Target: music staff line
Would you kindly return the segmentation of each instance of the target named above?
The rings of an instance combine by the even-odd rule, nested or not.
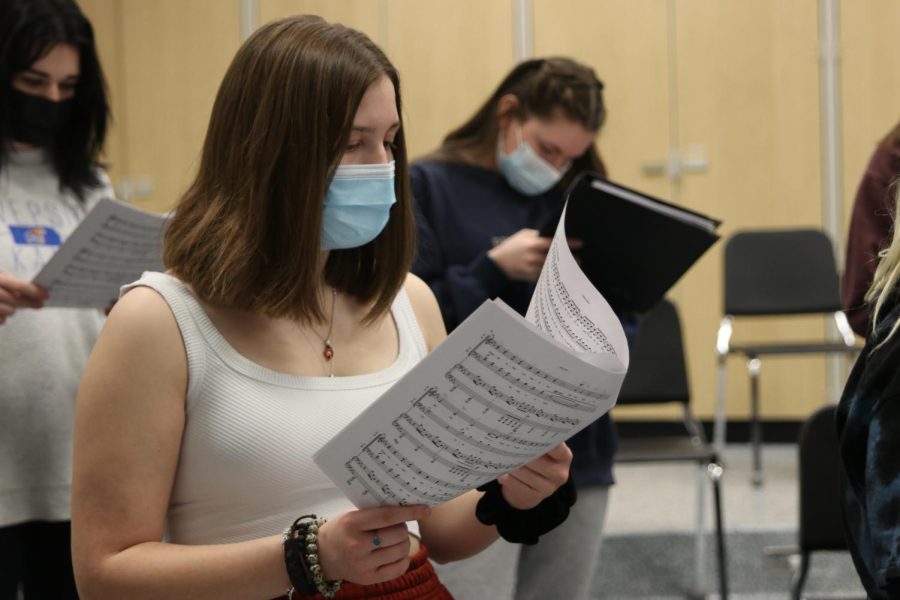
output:
[[[453,370],[458,371],[474,383],[487,390],[490,395],[519,410],[524,414],[529,414],[539,417],[544,417],[554,422],[563,422],[575,427],[580,421],[552,413],[548,413],[542,409],[525,402],[517,400],[499,390],[496,386],[485,383],[481,377],[473,373],[461,364],[457,364],[452,371],[445,375],[447,380],[483,405],[496,409],[491,401],[487,400],[461,379],[455,376]],[[534,428],[554,433],[566,433],[570,428],[556,427],[514,415],[509,415]],[[515,441],[524,445],[536,445],[535,443],[524,440]]]
[[[450,498],[456,495],[455,493],[438,495],[425,490],[421,490],[416,486],[398,477],[394,476],[385,469],[385,464],[379,461],[376,455],[371,448],[371,443],[364,448],[363,453],[375,463],[375,468],[380,468],[387,474],[391,476],[392,480],[396,482],[409,494],[414,497],[427,499],[437,503],[446,501],[448,494]],[[384,481],[377,477],[377,473],[370,471],[372,476],[377,478],[378,481]],[[392,492],[389,494],[400,500],[400,498],[396,493]],[[363,464],[361,460],[359,464]]]
[[[487,451],[501,453],[512,458],[527,458],[530,454],[513,453],[500,451],[493,447],[481,443],[443,420],[432,411],[424,406],[421,399],[412,405],[419,408],[432,422],[452,433],[458,438],[463,438],[473,445]],[[545,448],[549,449],[552,445],[544,443],[521,439],[505,433],[500,432],[487,426],[463,412],[458,412],[455,416],[462,419],[471,426],[482,431],[495,439],[501,439],[517,445],[530,447],[534,450],[539,450]],[[455,414],[458,409],[447,399],[434,389],[421,398],[430,396]],[[500,414],[501,419],[508,417],[520,422],[520,418],[507,414]]]
[[[615,354],[615,350],[603,331],[581,311],[577,304],[572,300],[566,288],[562,283],[558,262],[559,254],[558,248],[553,247],[547,262],[549,266],[549,274],[553,284],[552,289],[556,289],[563,305],[573,319],[564,318],[561,307],[555,302],[555,298],[548,286],[538,285],[538,306],[541,311],[542,321],[545,326],[553,326],[547,318],[545,309],[547,303],[569,338],[586,352],[597,352],[592,342],[600,343],[603,352]],[[591,339],[586,340],[568,325],[569,320],[574,320]]]
[[[389,496],[399,499],[387,486],[383,485],[377,489],[371,485],[367,483],[366,479],[375,482],[380,481],[374,472],[368,469],[357,454],[345,463],[345,467],[351,474],[351,479],[355,479],[365,490],[365,492],[373,497],[379,505],[384,505],[388,495]],[[354,466],[354,464],[358,465],[361,470],[365,472],[366,476],[364,478]],[[384,496],[380,491],[386,492]]]
[[[422,479],[441,486],[445,488],[454,489],[460,492],[466,492],[471,486],[465,486],[442,480],[422,470],[402,454],[399,451],[396,447],[392,445],[387,437],[383,435],[378,435],[372,444],[379,443],[393,455],[403,465]],[[433,455],[432,459],[442,464],[450,469],[452,474],[457,474],[464,477],[468,475],[474,475],[486,478],[492,478],[494,475],[490,473],[479,472],[463,467],[458,466],[451,462],[444,459],[437,453],[431,453],[431,451],[423,448],[424,451]]]
[[[98,252],[91,248],[81,248],[75,255],[75,259],[82,263],[88,263],[98,265],[129,265],[140,262],[133,258],[119,255],[112,255],[101,252]]]
[[[101,231],[115,233],[131,238],[143,238],[157,240],[161,233],[161,227],[157,230],[150,230],[144,225],[130,221],[121,219],[114,215],[110,215],[102,224]]]
[[[112,271],[106,270],[101,270],[70,264],[65,267],[62,274],[73,278],[89,280],[93,284],[100,282],[112,284],[121,284],[123,272],[119,270]]]
[[[493,335],[488,335],[477,345],[473,348],[473,352],[477,351],[478,347],[484,344],[490,346],[513,363],[523,368],[541,379],[553,384],[554,386],[567,389],[581,396],[588,398],[588,402],[578,401],[594,410],[592,402],[600,400],[604,400],[608,398],[608,394],[596,391],[573,384],[558,378],[538,368],[497,342]],[[578,400],[571,399],[573,402]]]
[[[452,448],[445,442],[438,437],[429,432],[425,426],[416,421],[407,412],[402,414],[392,423],[397,430],[404,433],[397,421],[403,420],[413,427],[418,434],[436,447],[448,453],[452,454],[465,462],[469,457],[474,458],[467,454],[456,448]],[[530,457],[530,454],[523,454],[507,452],[484,444],[476,440],[469,438],[469,444],[490,452],[494,454],[500,454],[511,458],[526,459]],[[422,442],[411,438],[419,446],[425,446]],[[408,434],[411,432],[404,432]]]
[[[510,384],[532,396],[536,396],[550,403],[560,405],[572,409],[584,412],[592,412],[592,405],[576,398],[572,398],[561,393],[543,390],[532,384],[527,383],[521,377],[516,377],[514,373],[493,363],[486,354],[480,354],[476,350],[469,355],[478,362],[500,376]]]
[[[158,238],[151,238],[146,241],[140,241],[128,238],[113,237],[104,231],[99,231],[90,237],[91,243],[95,246],[105,247],[129,251],[129,254],[144,254],[155,251],[158,247]]]

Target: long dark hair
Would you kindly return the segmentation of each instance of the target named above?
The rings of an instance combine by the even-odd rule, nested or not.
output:
[[[0,170],[6,165],[9,149],[6,144],[10,139],[11,125],[11,85],[15,75],[29,67],[58,44],[70,45],[78,50],[80,61],[80,72],[69,120],[47,149],[52,164],[60,180],[60,188],[70,190],[82,199],[87,190],[100,184],[99,174],[96,169],[105,138],[110,114],[105,81],[96,51],[92,26],[72,0],[0,0]]]
[[[328,284],[363,301],[371,301],[370,322],[385,313],[406,279],[415,246],[415,228],[408,188],[407,151],[402,127],[394,140],[396,203],[392,206],[387,226],[375,239],[362,247],[330,251],[323,273],[320,263],[323,199],[349,139],[355,114],[368,87],[386,75],[394,85],[398,115],[402,118],[399,74],[381,50],[365,34],[314,16],[296,16],[269,23],[257,30],[240,48],[225,75],[215,100],[196,178],[178,204],[165,233],[164,262],[206,302],[311,323],[325,318],[313,283],[323,277]]]
[[[507,95],[514,95],[519,101],[511,116],[523,120],[531,116],[550,120],[558,113],[582,125],[590,132],[598,133],[607,117],[602,92],[604,86],[591,68],[565,57],[553,57],[527,60],[517,65],[503,80],[492,94],[470,119],[447,135],[439,149],[430,155],[431,159],[467,162],[488,156],[495,152],[499,130],[497,111],[500,99]],[[605,177],[606,170],[596,145],[592,144],[584,154],[576,159],[561,183],[565,187],[574,176],[585,170],[592,170]]]

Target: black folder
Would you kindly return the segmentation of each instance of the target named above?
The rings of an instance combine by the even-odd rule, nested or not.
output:
[[[568,237],[583,240],[583,248],[574,252],[588,278],[616,311],[644,312],[654,307],[680,278],[719,238],[715,231],[721,222],[710,217],[672,204],[612,182],[592,173],[582,173],[567,190],[566,233]],[[555,233],[561,211],[541,227],[540,234],[549,237]]]

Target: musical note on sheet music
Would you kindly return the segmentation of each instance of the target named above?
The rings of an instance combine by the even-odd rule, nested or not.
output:
[[[165,216],[147,212],[110,199],[102,199],[91,211],[36,277],[33,281],[49,291],[47,306],[68,307],[105,308],[117,298],[120,287],[139,278],[145,270],[163,271],[162,254],[162,229],[165,222]]]
[[[315,461],[358,507],[423,503],[435,506],[531,461],[576,433],[609,410],[614,403],[627,368],[628,351],[621,325],[601,295],[589,285],[567,247],[563,224],[557,231],[526,321],[500,300],[485,302],[436,349],[314,455]]]

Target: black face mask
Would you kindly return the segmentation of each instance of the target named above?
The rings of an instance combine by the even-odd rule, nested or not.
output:
[[[41,147],[50,145],[55,139],[57,134],[68,122],[73,102],[71,99],[60,101],[53,101],[43,97],[25,93],[12,88],[11,103],[11,136],[14,141]]]

